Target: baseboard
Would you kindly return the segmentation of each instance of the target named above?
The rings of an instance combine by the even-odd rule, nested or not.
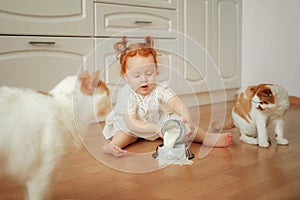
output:
[[[300,97],[294,96],[289,96],[290,104],[295,105],[300,105]]]
[[[216,103],[220,103],[234,100],[234,98],[237,89],[227,89],[224,91],[225,90],[206,92],[197,93],[195,94],[191,94],[179,95],[180,99],[184,102],[187,107],[192,107],[202,105],[208,105]]]

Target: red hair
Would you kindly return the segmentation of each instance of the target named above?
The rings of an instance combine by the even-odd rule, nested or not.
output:
[[[120,73],[122,76],[126,74],[126,62],[128,57],[133,57],[137,55],[144,57],[147,57],[151,55],[153,56],[154,61],[156,69],[157,69],[157,54],[153,47],[154,42],[152,37],[148,36],[145,38],[145,42],[143,43],[136,43],[132,44],[127,47],[126,46],[127,42],[127,38],[124,36],[122,39],[122,41],[115,44],[114,46],[115,52],[116,50],[117,55],[120,55],[120,60],[121,68]]]

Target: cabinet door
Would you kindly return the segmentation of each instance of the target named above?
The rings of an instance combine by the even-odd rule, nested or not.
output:
[[[218,73],[214,73],[215,76],[212,78],[222,80],[226,89],[232,88],[236,88],[240,87],[241,83],[241,36],[242,4],[242,0],[213,0],[213,43],[212,56],[218,67]],[[222,89],[222,86],[218,85],[215,85],[215,89]]]
[[[95,36],[110,36],[119,37],[124,35],[134,37],[141,37],[145,35],[145,34],[153,36],[157,38],[175,38],[176,34],[171,31],[173,30],[177,30],[177,14],[176,10],[161,9],[140,7],[109,4],[100,3],[96,3],[95,6],[96,13],[95,14]]]
[[[211,19],[209,15],[211,7],[210,1],[206,0],[186,0],[184,1],[180,1],[179,7],[181,15],[180,29],[183,30],[184,35],[183,35],[181,40],[178,40],[182,43],[180,49],[183,55],[180,63],[183,64],[178,65],[178,69],[187,82],[191,85],[194,93],[206,91],[209,84],[210,79],[210,69],[209,56],[206,52],[211,48],[210,39],[209,35],[211,34]],[[190,91],[178,88],[183,93],[184,91],[189,92]],[[178,87],[184,87],[182,84]]]
[[[120,74],[120,64],[113,49],[114,44],[120,41],[120,38],[110,38],[108,39],[97,39],[95,44],[96,48],[95,53],[96,51],[95,58],[96,62],[95,66],[102,72],[101,79],[106,83],[110,90],[112,95],[113,103],[116,99],[117,92],[125,83]],[[157,77],[157,81],[167,83],[175,92],[177,88],[176,75],[176,57],[175,53],[173,53],[176,48],[176,40],[168,39],[157,39],[155,42],[156,49],[158,54],[158,70],[159,74]],[[130,43],[138,42],[142,42],[144,39],[129,39]]]
[[[26,87],[44,91],[48,91],[54,87],[57,83],[65,77],[71,75],[76,75],[79,68],[82,65],[83,61],[87,61],[84,64],[89,66],[94,64],[92,55],[89,59],[87,56],[93,47],[93,39],[85,39],[50,37],[46,37],[2,36],[0,39],[1,46],[0,47],[0,85],[14,86],[21,87]]]
[[[185,0],[183,1],[179,1],[179,30],[183,32],[187,37],[180,46],[179,50],[183,53],[186,60],[182,65],[179,65],[179,69],[188,82],[193,86],[194,92],[213,91],[223,89],[240,88],[241,76],[241,29],[242,9],[241,0]],[[203,51],[197,47],[197,43],[206,50]],[[204,51],[208,51],[206,55],[203,55]]]
[[[79,36],[86,35],[90,36],[93,35],[93,0],[28,0],[24,1],[18,0],[0,0],[0,34],[32,35],[62,35],[66,36],[81,35]]]

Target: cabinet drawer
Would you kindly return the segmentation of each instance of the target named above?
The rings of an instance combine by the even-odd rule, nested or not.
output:
[[[0,34],[33,35],[64,35],[68,36],[79,35],[93,35],[93,0],[71,0],[50,0],[46,1],[36,0],[26,0],[26,2],[22,2],[19,0],[0,0]]]
[[[93,48],[93,39],[88,38],[84,39],[51,37],[47,37],[1,36],[0,39],[1,46],[0,47],[0,86],[4,85],[8,86],[27,87],[44,91],[48,91],[54,87],[57,83],[65,77],[71,75],[75,75],[83,62],[87,62],[86,66],[94,66],[94,60],[92,56],[86,57]]]
[[[97,0],[94,2],[99,2],[110,3],[128,5],[141,6],[148,7],[163,8],[172,9],[176,9],[177,7],[177,0],[158,0],[152,1],[154,0],[129,0],[131,1],[125,0]]]
[[[124,35],[135,37],[144,36],[145,34],[163,38],[175,38],[176,36],[172,30],[177,30],[177,12],[174,10],[158,9],[152,8],[138,7],[117,5],[99,3],[95,4],[96,8],[95,21],[95,36],[116,36],[117,33],[119,36]]]

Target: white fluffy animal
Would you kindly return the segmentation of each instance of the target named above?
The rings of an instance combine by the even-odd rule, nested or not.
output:
[[[222,128],[225,130],[236,127],[239,128],[241,134],[240,139],[242,141],[249,144],[258,145],[261,147],[269,147],[267,128],[268,124],[274,123],[277,143],[281,145],[288,145],[289,141],[284,138],[284,116],[288,109],[290,104],[288,94],[285,88],[279,85],[271,84],[258,84],[260,85],[250,86],[236,96],[234,106],[232,112],[233,123]],[[216,129],[220,129],[219,127],[215,127]]]
[[[62,157],[80,145],[80,140],[77,134],[73,116],[72,96],[68,95],[74,93],[74,90],[76,78],[72,78],[72,81],[63,81],[63,83],[67,82],[70,87],[65,88],[65,84],[60,83],[52,93],[46,93],[28,89],[5,87],[0,87],[0,176],[12,179],[25,186],[25,198],[31,200],[41,200],[47,198],[51,185],[55,169],[58,165]],[[95,113],[102,115],[109,111],[110,103],[108,96],[108,90],[104,83],[99,80],[99,71],[91,75],[86,71],[79,75],[79,95],[82,100],[89,99],[95,100]]]

